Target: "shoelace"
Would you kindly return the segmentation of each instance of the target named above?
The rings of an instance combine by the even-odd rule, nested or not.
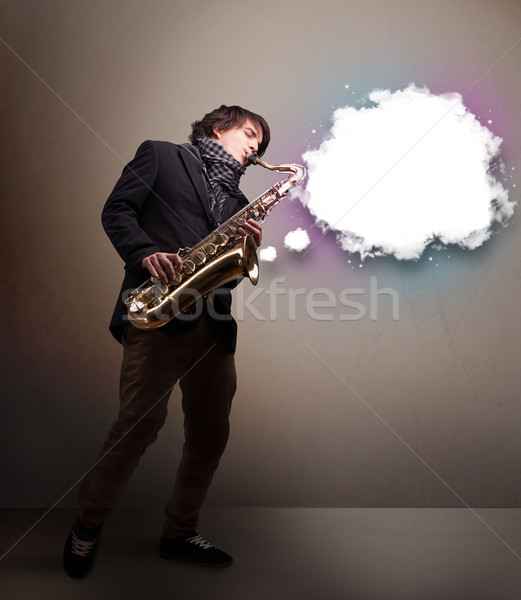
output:
[[[187,538],[186,541],[189,542],[206,550],[213,547],[213,545],[206,540],[200,535],[195,536],[190,538]]]
[[[78,538],[75,532],[72,533],[72,553],[86,558],[96,543],[97,538],[91,541],[86,541]]]

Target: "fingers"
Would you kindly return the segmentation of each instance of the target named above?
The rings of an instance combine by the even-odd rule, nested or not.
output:
[[[255,243],[257,248],[261,245],[262,239],[262,226],[258,222],[253,219],[250,219],[244,223],[242,227],[237,230],[243,236],[247,235],[251,235]]]
[[[164,284],[175,281],[175,268],[180,270],[182,266],[182,261],[177,254],[157,252],[147,257],[142,262],[142,267],[147,269],[152,276],[160,280]]]

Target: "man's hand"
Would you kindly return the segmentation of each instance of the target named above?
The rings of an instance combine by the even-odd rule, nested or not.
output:
[[[253,219],[250,219],[244,223],[243,226],[238,229],[238,233],[243,237],[247,235],[251,235],[254,241],[257,248],[259,248],[261,244],[262,240],[262,226],[258,222]]]
[[[160,280],[164,284],[175,280],[175,267],[179,272],[182,267],[182,261],[178,254],[158,252],[144,258],[142,261],[142,267],[148,270],[152,276]]]

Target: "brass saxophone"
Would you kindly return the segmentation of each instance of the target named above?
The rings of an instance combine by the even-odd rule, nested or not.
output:
[[[129,323],[140,329],[152,329],[160,327],[182,314],[189,312],[195,303],[217,288],[240,277],[248,277],[254,286],[258,283],[259,267],[255,244],[250,235],[246,236],[240,245],[236,245],[237,232],[244,222],[252,218],[261,223],[275,205],[279,203],[289,190],[302,182],[306,172],[303,166],[295,164],[271,165],[260,159],[255,155],[250,155],[249,162],[280,173],[291,173],[288,178],[277,183],[251,203],[226,221],[193,247],[180,249],[178,253],[183,262],[182,269],[176,271],[176,280],[165,284],[153,276],[131,293],[125,301]]]

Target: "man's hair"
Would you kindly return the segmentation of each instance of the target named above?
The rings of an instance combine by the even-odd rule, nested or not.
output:
[[[208,113],[199,121],[192,122],[192,132],[189,139],[193,144],[198,137],[205,135],[211,138],[214,134],[214,128],[225,131],[242,126],[246,120],[249,120],[255,125],[262,130],[262,141],[259,145],[257,153],[260,157],[263,155],[270,141],[270,130],[268,125],[263,117],[239,106],[231,106],[221,105],[220,107]]]

